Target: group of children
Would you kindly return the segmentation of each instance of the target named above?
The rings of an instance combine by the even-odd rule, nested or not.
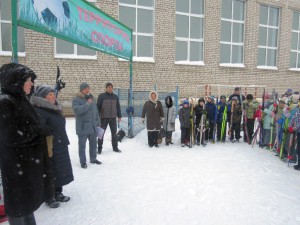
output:
[[[247,94],[245,98],[240,92],[240,88],[235,88],[233,94],[227,99],[225,95],[221,95],[218,99],[213,96],[207,97],[206,102],[204,98],[199,98],[197,102],[193,99],[183,101],[179,111],[179,116],[181,132],[181,141],[182,147],[196,145],[201,145],[205,146],[208,142],[225,142],[227,134],[230,142],[239,142],[242,137],[240,134],[243,130],[243,141],[249,144],[259,144],[260,147],[275,151],[280,158],[288,162],[292,162],[296,163],[296,152],[298,152],[298,158],[300,158],[300,151],[297,151],[297,145],[300,149],[300,100],[298,92],[293,92],[290,88],[279,100],[274,90],[272,93],[264,93],[260,103],[254,98],[252,94]],[[294,165],[295,169],[300,170],[300,166]]]

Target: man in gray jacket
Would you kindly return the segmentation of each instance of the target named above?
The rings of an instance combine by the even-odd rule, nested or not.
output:
[[[101,126],[105,131],[108,125],[109,125],[111,131],[113,151],[118,153],[122,153],[121,152],[118,148],[117,127],[116,117],[117,119],[118,117],[118,122],[120,122],[122,117],[121,113],[120,104],[118,96],[113,93],[113,86],[111,83],[107,83],[106,86],[106,91],[103,93],[99,95],[97,102],[98,111],[101,119]],[[98,154],[102,154],[103,139],[98,139]]]
[[[88,138],[89,141],[89,145],[90,163],[99,165],[102,163],[96,159],[97,137],[96,129],[100,124],[100,122],[95,100],[93,96],[90,92],[90,86],[86,83],[82,83],[80,86],[80,90],[75,97],[72,102],[72,107],[75,115],[76,121],[76,133],[78,137],[80,163],[82,168],[87,168],[85,151],[86,147],[86,142]]]

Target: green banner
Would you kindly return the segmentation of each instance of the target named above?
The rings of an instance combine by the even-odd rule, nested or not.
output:
[[[132,30],[106,14],[90,3],[84,0],[19,0],[19,14],[18,25],[46,34],[95,50],[107,53],[115,56],[129,60],[132,60]]]

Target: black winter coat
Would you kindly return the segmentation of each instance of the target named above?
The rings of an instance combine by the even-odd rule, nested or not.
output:
[[[197,105],[194,110],[195,110],[196,121],[195,122],[196,124],[200,124],[201,119],[202,115],[207,113],[204,107],[199,105]]]
[[[1,80],[2,93],[0,96],[0,160],[5,206],[6,214],[11,217],[18,217],[27,215],[33,213],[50,196],[45,196],[53,187],[46,142],[45,131],[43,130],[37,115],[30,103],[27,99],[23,90],[23,84],[28,77],[22,77],[23,71],[20,74],[8,73],[6,78],[2,79],[6,75],[1,74]],[[19,78],[23,81],[18,82]]]
[[[43,125],[48,132],[49,135],[53,135],[53,156],[51,159],[55,187],[60,187],[68,184],[74,180],[72,169],[71,162],[68,149],[69,141],[65,128],[66,122],[65,118],[62,113],[62,109],[58,101],[55,105],[50,103],[44,98],[32,96],[31,101],[37,113],[41,119]]]
[[[194,116],[192,115],[191,117],[191,113],[190,108],[188,108],[182,107],[179,112],[180,128],[190,128],[190,118]]]

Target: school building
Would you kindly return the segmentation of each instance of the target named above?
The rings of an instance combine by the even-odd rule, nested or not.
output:
[[[274,87],[279,93],[284,92],[288,88],[299,91],[300,73],[300,0],[295,0],[89,0],[103,11],[133,29],[133,90],[151,90],[155,85],[158,91],[173,91],[179,87],[181,97],[185,97],[199,95],[199,88],[207,84],[240,85],[259,85],[266,86],[270,92]],[[121,59],[85,48],[71,43],[19,27],[18,43],[19,47],[19,62],[28,66],[36,72],[38,76],[37,84],[45,84],[54,85],[56,76],[56,65],[59,65],[66,87],[60,94],[60,100],[68,108],[73,97],[79,89],[80,82],[86,82],[90,84],[92,92],[95,96],[104,91],[105,82],[112,82],[116,88],[129,89],[129,63]],[[9,62],[11,58],[11,25],[10,0],[0,0],[0,65]]]

